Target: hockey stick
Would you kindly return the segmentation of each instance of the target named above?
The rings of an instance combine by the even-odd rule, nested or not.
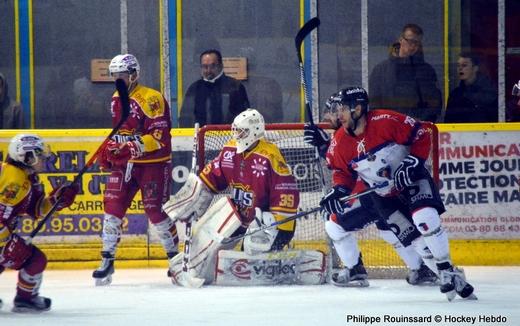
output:
[[[295,44],[299,63],[300,73],[300,80],[304,93],[305,106],[309,122],[311,126],[314,125],[312,110],[310,106],[308,93],[307,92],[304,67],[301,50],[301,46],[305,38],[315,29],[320,25],[320,21],[318,17],[314,17],[302,26],[295,38]],[[324,174],[318,148],[314,146],[315,152],[315,161],[321,181],[322,191],[322,195],[326,195],[326,184],[324,178]],[[335,261],[339,261],[339,260],[331,239],[326,235],[328,246],[330,250],[330,255],[327,256],[329,261],[328,265],[332,267]]]
[[[304,66],[302,56],[301,50],[301,46],[305,38],[315,29],[320,25],[320,21],[318,17],[314,17],[304,24],[297,34],[295,38],[295,44],[299,63],[300,75],[300,79],[304,94],[304,99],[307,113],[311,124],[314,124],[313,118],[312,111],[310,107],[305,78]]]
[[[199,288],[202,286],[205,280],[200,278],[195,277],[190,274],[190,252],[192,240],[192,220],[196,217],[191,216],[186,223],[185,230],[184,253],[183,251],[182,271],[181,276],[177,279],[178,283],[186,287]],[[195,123],[194,130],[193,150],[192,157],[192,162],[191,173],[197,173],[198,171],[197,159],[198,139],[199,123]]]
[[[281,225],[305,216],[320,211],[322,207],[316,207],[306,211],[304,211],[288,217],[284,219],[280,220],[253,230],[244,234],[233,237],[228,238],[224,238],[221,243],[224,244],[228,244],[252,235],[259,232]],[[341,201],[346,202],[353,199],[369,194],[379,189],[388,185],[390,183],[386,182],[377,186],[371,187],[361,192],[353,194],[340,198]]]
[[[83,175],[94,163],[100,152],[105,148],[106,144],[119,130],[128,117],[130,111],[129,96],[127,87],[123,79],[117,79],[115,82],[116,88],[120,98],[122,106],[122,110],[120,119],[118,123],[104,140],[102,144],[97,149],[86,164],[82,168],[75,177],[72,182],[72,184],[78,184],[80,181]],[[61,200],[61,197],[59,197],[46,215],[42,218],[38,224],[30,234],[28,239],[26,240],[29,244],[32,240],[51,216],[55,213]]]

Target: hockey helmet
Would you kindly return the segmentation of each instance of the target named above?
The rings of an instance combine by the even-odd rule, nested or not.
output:
[[[348,87],[339,91],[337,94],[333,95],[331,108],[331,112],[336,112],[340,106],[348,106],[351,113],[354,111],[357,105],[361,105],[364,113],[368,112],[368,101],[369,103],[367,92],[361,87]]]
[[[15,161],[31,167],[37,165],[41,157],[46,158],[50,152],[48,147],[44,143],[42,139],[38,135],[34,134],[18,134],[12,138],[9,144],[8,149],[8,154],[11,159]]]
[[[136,74],[134,80],[136,80],[139,76],[140,71],[140,67],[139,63],[134,55],[130,54],[119,54],[112,59],[109,66],[109,70],[111,75],[115,73],[123,73]]]
[[[265,124],[263,116],[257,110],[249,108],[237,115],[234,120],[232,124],[232,133],[233,137],[236,141],[237,145],[237,153],[241,153],[245,151],[251,147],[256,141],[264,137],[265,131]]]

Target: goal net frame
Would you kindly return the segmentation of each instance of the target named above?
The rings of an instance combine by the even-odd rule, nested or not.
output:
[[[276,123],[265,125],[265,139],[276,144],[284,156],[297,182],[300,193],[300,204],[297,211],[307,211],[318,206],[323,195],[331,186],[331,172],[326,168],[325,161],[316,157],[316,151],[314,147],[303,142],[303,123]],[[362,253],[365,266],[371,278],[404,278],[407,272],[407,268],[392,247],[380,238],[378,231],[373,224],[356,233],[359,246]],[[292,249],[321,250],[327,254],[332,268],[341,268],[341,263],[331,246],[324,229],[324,220],[319,212],[297,220],[295,235],[291,243]],[[208,162],[217,156],[224,146],[231,138],[231,125],[206,125],[199,130],[198,141],[197,165],[200,172]],[[427,130],[431,132],[432,144],[430,156],[426,164],[438,184],[439,179],[438,140],[438,128],[432,123],[426,122]],[[317,125],[331,134],[334,132],[327,123]],[[214,198],[214,202],[222,196],[230,193],[224,192]]]

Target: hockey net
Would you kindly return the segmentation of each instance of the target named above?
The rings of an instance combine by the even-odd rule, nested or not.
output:
[[[265,138],[278,146],[286,160],[298,185],[300,193],[300,200],[299,211],[307,211],[318,206],[321,199],[331,186],[331,172],[326,168],[324,159],[317,160],[315,154],[315,148],[303,142],[303,124],[266,124]],[[407,271],[406,267],[397,255],[392,247],[381,239],[378,231],[373,224],[361,231],[357,232],[358,241],[363,257],[364,264],[371,278],[403,278]],[[299,219],[296,224],[295,236],[291,244],[295,249],[305,249],[320,250],[328,254],[333,268],[341,268],[341,263],[331,246],[324,229],[324,221],[320,213],[315,213]],[[198,149],[197,162],[200,169],[217,156],[224,146],[231,138],[231,125],[208,125],[200,129],[198,136]],[[432,134],[432,150],[427,165],[437,181],[438,179],[438,133],[435,125],[429,124],[428,129]],[[212,200],[215,201],[222,196],[230,194],[224,191]],[[332,135],[333,129],[327,129],[327,125],[319,125]]]

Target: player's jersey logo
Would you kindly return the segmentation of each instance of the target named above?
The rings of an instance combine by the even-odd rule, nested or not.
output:
[[[266,171],[269,169],[265,166],[267,164],[267,160],[262,158],[258,158],[253,160],[253,164],[251,166],[253,175],[254,175],[257,177],[264,176]]]
[[[362,154],[366,154],[366,142],[364,138],[357,142],[357,147],[358,157]]]

